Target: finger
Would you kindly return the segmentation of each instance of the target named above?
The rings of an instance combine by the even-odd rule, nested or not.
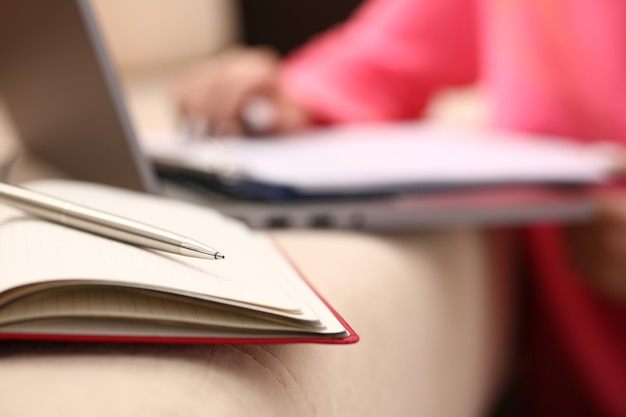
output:
[[[247,128],[246,123],[251,104],[258,104],[256,99],[262,97],[262,102],[270,109],[276,107],[272,102],[277,95],[277,87],[278,67],[273,62],[253,61],[254,65],[248,68],[237,65],[231,67],[221,75],[220,81],[216,87],[214,100],[220,105],[215,109],[215,118],[219,121],[234,126],[238,126],[240,130]],[[266,123],[261,129],[257,129],[257,133],[273,130],[273,124],[270,119],[270,123]]]
[[[244,126],[245,118],[242,117],[247,106],[253,97],[258,96],[268,97],[274,94],[268,92],[274,87],[267,81],[247,78],[241,78],[233,77],[223,81],[223,83],[216,89],[215,97],[212,98],[218,104],[214,110],[214,114],[216,121],[220,123],[238,127],[238,130],[243,130]]]
[[[200,80],[196,78],[191,79],[187,78],[178,83],[172,90],[174,101],[177,107],[177,111],[181,114],[182,118],[198,121],[209,119],[205,106],[205,102],[206,90],[210,89],[209,84],[210,80]]]
[[[285,95],[276,100],[275,131],[282,133],[293,133],[301,131],[312,125],[312,121],[310,115],[305,107],[298,102]]]
[[[247,99],[240,113],[240,118],[247,134],[252,135],[259,135],[271,133],[277,131],[278,107],[278,103],[271,97],[276,97],[275,93],[273,96],[269,95],[257,95]]]
[[[229,63],[229,59],[211,59],[200,63],[183,72],[175,81],[172,86],[172,95],[176,103],[180,113],[198,123],[200,122],[209,128],[213,126],[216,115],[215,109],[217,105],[214,99],[216,88],[216,84],[220,82],[220,74],[224,74],[224,68],[228,67]]]

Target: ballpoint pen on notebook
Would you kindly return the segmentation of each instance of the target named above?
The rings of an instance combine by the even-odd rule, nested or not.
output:
[[[186,256],[209,259],[224,259],[224,255],[218,251],[202,243],[190,238],[152,226],[122,217],[84,206],[76,204],[24,188],[0,182],[0,202],[19,209],[31,215],[55,222],[63,225],[134,245],[168,252]]]

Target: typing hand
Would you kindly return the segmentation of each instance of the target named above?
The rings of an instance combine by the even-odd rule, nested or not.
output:
[[[572,263],[593,288],[613,299],[626,303],[626,191],[617,190],[613,191],[604,191],[594,195],[598,206],[598,215],[588,223],[571,226],[566,229],[566,239]]]
[[[205,135],[227,135],[285,133],[297,131],[307,126],[309,121],[305,110],[283,92],[278,81],[280,60],[277,54],[266,48],[250,48],[236,47],[196,65],[182,73],[174,85],[174,97],[183,116],[197,126],[203,126]]]

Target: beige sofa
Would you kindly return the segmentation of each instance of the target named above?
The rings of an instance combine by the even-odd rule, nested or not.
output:
[[[185,346],[170,345],[58,344],[0,342],[0,416],[154,416],[325,416],[429,416],[483,416],[497,393],[507,367],[515,298],[513,281],[502,257],[492,251],[495,237],[478,230],[465,229],[390,235],[349,232],[286,231],[275,234],[280,244],[320,292],[338,309],[362,337],[358,344],[346,346],[300,345]],[[220,46],[216,43],[189,45],[210,21],[196,18],[200,11],[212,9],[224,24],[232,10],[228,1],[188,0],[184,2],[137,0],[98,0],[96,4],[105,24],[119,67],[126,79],[133,115],[140,129],[161,129],[171,125],[173,111],[166,95],[165,70]],[[197,24],[172,38],[166,48],[153,53],[144,48],[131,49],[135,34],[161,30],[165,18]],[[7,154],[5,145],[12,134],[10,122],[0,116],[0,154]],[[15,174],[14,179],[55,175],[41,166],[33,166]],[[232,26],[225,26],[221,43],[233,39]],[[122,26],[131,22],[134,29],[123,36]]]

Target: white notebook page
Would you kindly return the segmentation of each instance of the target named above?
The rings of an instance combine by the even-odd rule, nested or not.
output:
[[[299,305],[276,281],[275,274],[285,274],[288,281],[294,272],[267,264],[267,258],[275,250],[266,238],[217,213],[171,200],[159,200],[156,205],[154,199],[120,191],[119,199],[95,186],[70,186],[60,183],[47,183],[41,188],[54,195],[161,227],[196,239],[219,249],[228,258],[217,261],[192,258],[139,248],[52,223],[31,218],[14,209],[0,205],[0,291],[48,280],[75,280],[92,279],[143,286],[147,288],[162,287],[189,294],[210,294],[216,297],[291,312],[299,312]]]

